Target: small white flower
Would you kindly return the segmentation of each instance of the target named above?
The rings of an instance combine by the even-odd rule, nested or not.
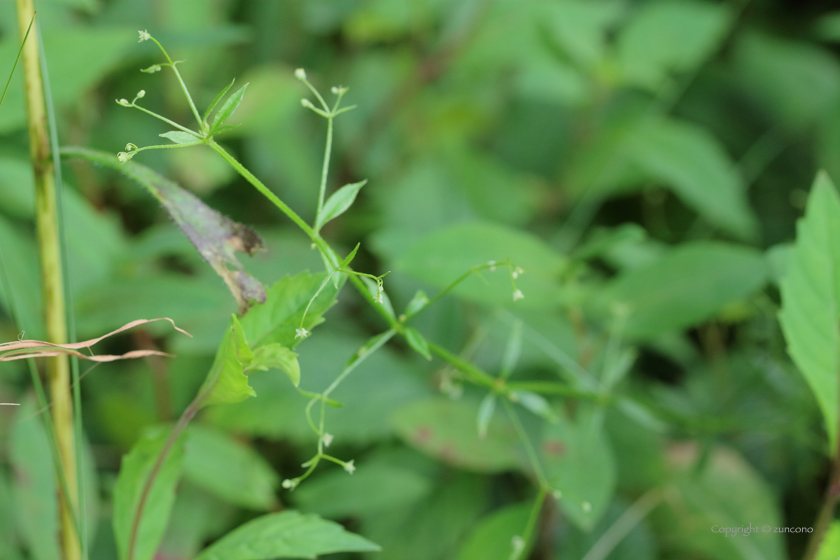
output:
[[[126,100],[128,99],[122,98],[121,99],[117,99],[116,102],[120,105],[126,107],[131,107],[131,103]]]
[[[374,298],[374,302],[382,304],[383,302],[383,297],[382,292],[379,292]]]
[[[133,152],[138,150],[138,148],[135,144],[131,143],[127,143],[125,149],[128,152]]]
[[[281,486],[286,489],[293,490],[296,488],[299,483],[300,482],[296,479],[286,479],[282,481]]]
[[[524,298],[524,294],[521,292],[522,291],[518,289],[513,292],[513,301],[516,301]]]
[[[309,333],[305,328],[301,327],[296,329],[296,334],[295,339],[302,338],[300,339],[307,337]]]
[[[490,268],[489,269],[491,272],[494,271],[497,264],[497,262],[493,260],[489,261],[488,260],[487,264]]]
[[[334,438],[333,434],[325,433],[324,434],[321,439],[325,447],[329,447],[332,442]]]
[[[132,156],[132,155],[129,154],[124,152],[119,152],[117,155],[118,161],[122,164],[124,164],[131,160]]]
[[[145,69],[142,69],[141,72],[146,73],[155,73],[161,71],[161,65],[157,64],[155,64]]]
[[[344,463],[343,467],[345,471],[352,475],[355,472],[356,468],[354,465],[354,460],[352,460],[345,463]]]
[[[151,37],[147,30],[141,30],[143,31],[138,31],[139,37],[139,41],[137,42],[143,42],[149,40]]]
[[[334,86],[331,88],[331,92],[335,95],[342,95],[346,93],[348,89],[349,88],[347,88],[343,86]]]
[[[525,272],[522,268],[517,266],[515,269],[515,273],[518,275],[521,275],[525,273]]]
[[[302,80],[300,81],[306,80],[307,76],[305,71],[303,68],[300,68],[296,69],[294,74],[297,79]]]

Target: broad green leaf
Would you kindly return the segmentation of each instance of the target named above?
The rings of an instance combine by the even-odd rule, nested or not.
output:
[[[708,58],[724,38],[732,20],[731,10],[726,5],[694,0],[682,0],[678,2],[659,1],[647,3],[634,9],[629,23],[621,30],[618,40],[618,55],[624,80],[630,83],[655,90],[660,87],[670,71],[690,71]]]
[[[320,555],[338,552],[368,552],[381,550],[377,545],[353,533],[348,532],[338,524],[324,520],[313,514],[301,514],[293,510],[262,516],[243,525],[231,532],[202,552],[195,560],[270,560],[276,558],[302,558],[313,559]]]
[[[147,479],[160,453],[169,434],[169,429],[158,429],[148,433],[136,443],[128,454],[123,457],[119,474],[113,492],[113,528],[121,560],[126,560],[130,536],[136,513]],[[152,486],[147,498],[137,537],[134,559],[139,560],[151,560],[165,532],[168,520],[175,498],[175,488],[180,477],[184,450],[183,442],[180,437],[169,451]]]
[[[56,474],[50,443],[43,424],[43,417],[36,413],[36,407],[32,401],[28,401],[19,407],[12,424],[11,439],[9,447],[10,459],[13,468],[12,495],[14,502],[18,532],[28,547],[33,560],[59,560],[61,556],[58,538],[58,508]]]
[[[234,114],[242,101],[245,91],[249,84],[246,83],[229,97],[222,105],[214,116],[211,129],[211,133],[215,130],[224,125],[227,120]]]
[[[469,402],[435,398],[414,403],[399,410],[393,417],[394,428],[399,436],[407,443],[444,462],[462,469],[480,472],[499,472],[519,466],[518,440],[514,429],[497,417],[489,423],[486,438],[481,439],[476,432],[474,425],[478,407]]]
[[[183,131],[171,131],[164,133],[158,135],[161,137],[166,138],[170,140],[176,144],[189,144],[199,142],[202,140],[193,135]]]
[[[302,272],[296,275],[283,277],[268,289],[266,303],[254,307],[241,321],[248,339],[255,349],[263,345],[274,342],[278,343],[292,350],[300,340],[296,338],[296,329],[300,327],[303,314],[312,298],[317,292],[324,278],[323,274],[314,275],[307,272]],[[321,292],[309,308],[302,326],[310,331],[324,320],[323,316],[336,302],[335,298],[337,291],[332,284],[328,284]]]
[[[838,376],[840,372],[840,272],[840,200],[836,188],[827,174],[821,172],[815,180],[808,201],[805,217],[798,222],[796,243],[788,253],[787,272],[781,282],[782,309],[779,318],[790,355],[813,391],[821,409],[829,439],[830,454],[836,453],[838,437]]]
[[[811,43],[784,39],[754,32],[742,33],[733,50],[734,72],[746,87],[747,91],[759,101],[771,114],[770,119],[788,129],[800,129],[822,116],[835,105],[840,88],[840,65],[830,52]]]
[[[566,260],[538,238],[520,230],[490,223],[472,222],[446,227],[422,238],[414,244],[395,261],[395,268],[419,280],[444,288],[474,267],[493,261],[499,262],[508,259],[526,271],[515,281],[525,297],[515,305],[543,308],[557,300],[560,276],[565,267]],[[513,289],[511,283],[510,272],[506,266],[499,266],[494,271],[486,270],[481,273],[482,278],[472,276],[455,288],[454,292],[464,298],[491,304],[509,304],[513,302]]]
[[[776,494],[750,465],[734,451],[720,447],[712,449],[705,461],[700,462],[700,450],[694,444],[674,445],[669,454],[672,472],[668,486],[668,498],[663,502],[665,506],[651,512],[661,534],[668,534],[672,553],[681,558],[700,557],[712,560],[781,560],[787,557],[783,535],[778,533],[757,533],[727,537],[720,529],[744,527],[761,528],[765,526],[776,527],[784,526]],[[698,464],[703,466],[698,473]]]
[[[234,314],[218,349],[214,362],[204,382],[199,390],[200,394],[207,395],[201,407],[217,404],[237,403],[257,394],[249,384],[245,371],[255,357],[249,346],[242,326]]]
[[[431,360],[431,355],[428,343],[421,333],[416,329],[408,326],[405,330],[406,339],[411,348],[420,354],[428,360]]]
[[[167,210],[201,255],[223,279],[238,303],[240,314],[245,314],[253,302],[265,302],[266,290],[259,281],[245,271],[234,254],[238,251],[245,252],[250,255],[264,249],[263,241],[252,229],[234,221],[210,208],[194,195],[149,168],[134,162],[120,164],[111,154],[82,148],[64,148],[62,154],[69,157],[78,157],[113,168],[143,185]],[[227,265],[234,266],[232,271]]]
[[[423,560],[454,557],[460,544],[482,514],[488,510],[489,487],[487,477],[458,472],[444,472],[439,478],[439,483],[425,499],[412,506],[395,508],[363,516],[362,522],[367,534],[384,548],[376,556],[378,560]]]
[[[345,185],[332,194],[327,200],[317,218],[315,226],[316,231],[320,230],[325,224],[344,213],[354,202],[359,191],[368,181],[363,179],[361,182]]]
[[[254,355],[247,368],[246,373],[255,370],[265,371],[272,368],[277,368],[284,372],[290,379],[295,386],[299,386],[301,373],[297,357],[298,355],[287,348],[278,343],[272,343],[261,346],[254,350]]]
[[[467,537],[455,560],[508,560],[512,557],[513,547],[512,543],[515,537],[522,537],[529,520],[530,512],[533,507],[533,503],[522,503],[502,508],[482,518]],[[533,539],[526,547],[519,558],[528,558],[533,544]]]
[[[245,508],[260,510],[268,510],[277,504],[274,494],[279,482],[277,474],[266,460],[250,447],[238,441],[227,433],[204,426],[194,425],[189,428],[183,463],[184,478],[223,500]]]
[[[580,414],[574,421],[563,418],[545,427],[541,446],[545,471],[560,507],[575,525],[586,530],[591,529],[604,513],[612,498],[616,483],[616,467],[610,445],[596,416]]]
[[[365,460],[359,463],[357,470],[352,477],[342,470],[335,469],[307,481],[296,490],[294,495],[296,503],[301,509],[315,511],[326,517],[339,518],[371,514],[409,506],[430,492],[432,484],[429,478],[410,468],[389,464],[383,461],[371,461]]]
[[[710,223],[741,239],[754,239],[757,234],[757,221],[748,204],[745,185],[734,164],[717,139],[701,127],[685,122],[669,119],[645,121],[628,139],[629,152],[634,161],[652,178],[662,182],[669,188],[686,204],[694,209]]]
[[[836,560],[840,555],[840,521],[834,520],[831,524],[825,536],[815,560]]]
[[[233,78],[230,83],[226,86],[216,95],[208,106],[204,114],[203,113],[202,121],[208,125],[208,119],[210,115],[217,105],[221,100],[228,92],[235,82],[235,78]]]
[[[614,311],[626,312],[625,334],[633,339],[648,339],[696,325],[710,318],[727,306],[750,297],[766,283],[768,271],[766,263],[761,253],[751,248],[717,242],[694,242],[684,244],[670,251],[650,265],[625,272],[610,284],[602,295],[602,302]]]

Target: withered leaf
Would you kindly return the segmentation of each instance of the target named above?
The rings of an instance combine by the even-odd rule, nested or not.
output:
[[[121,165],[112,154],[80,147],[66,147],[61,150],[62,156],[77,157],[113,168],[142,184],[154,197],[158,199],[179,227],[187,236],[201,255],[222,278],[237,301],[240,315],[244,315],[253,302],[263,303],[266,299],[266,288],[245,270],[234,254],[238,251],[250,254],[264,250],[263,240],[251,228],[230,219],[211,208],[190,192],[142,164],[131,162]]]

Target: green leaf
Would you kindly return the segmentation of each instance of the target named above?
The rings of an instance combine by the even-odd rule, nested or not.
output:
[[[551,422],[558,422],[558,417],[548,401],[539,394],[528,391],[513,391],[510,396],[512,401],[516,402],[534,414],[542,418]]]
[[[480,440],[474,426],[478,406],[468,402],[436,398],[416,402],[401,409],[393,416],[393,424],[398,435],[409,444],[446,463],[462,469],[484,472],[499,472],[519,466],[519,459],[517,454],[518,440],[514,429],[497,417],[489,423],[486,438]]]
[[[360,243],[358,243],[354,248],[340,264],[340,268],[347,267],[352,262],[356,255],[360,247]]]
[[[249,84],[246,83],[229,97],[222,105],[214,117],[211,129],[211,135],[228,120],[234,113],[242,101],[245,91]]]
[[[654,90],[662,86],[670,71],[690,71],[708,58],[723,39],[732,21],[732,11],[727,6],[694,0],[683,0],[678,3],[672,2],[651,2],[638,7],[632,11],[631,19],[621,32],[618,39],[618,58],[626,81]]]
[[[219,127],[212,130],[212,135],[217,136],[233,130],[239,127],[241,125],[239,124],[235,125],[228,125]]]
[[[405,309],[404,314],[408,317],[412,316],[424,308],[429,303],[429,298],[423,290],[418,290],[412,299],[410,300]]]
[[[137,509],[145,484],[169,434],[169,430],[157,429],[143,436],[123,458],[118,478],[113,490],[113,527],[121,560],[127,557],[130,536]],[[180,477],[184,450],[182,439],[178,439],[170,450],[162,466],[148,495],[139,528],[134,556],[135,560],[151,560],[165,532],[169,517],[175,498],[175,488]]]
[[[340,518],[371,514],[403,507],[413,503],[429,493],[432,485],[428,477],[422,475],[410,468],[389,464],[383,461],[365,461],[351,477],[341,470],[333,470],[308,481],[295,491],[295,501],[301,509],[316,511],[325,517]]]
[[[747,299],[767,282],[767,266],[762,254],[754,249],[716,242],[695,242],[684,244],[670,251],[650,265],[625,272],[610,284],[603,293],[601,302],[607,309],[618,310],[622,308],[628,313],[624,333],[632,339],[651,339],[663,334],[693,326],[712,317],[726,306]]]
[[[483,398],[479,407],[476,419],[478,435],[480,439],[486,439],[487,435],[487,432],[495,410],[497,397],[495,393],[490,392]]]
[[[254,356],[247,368],[246,374],[254,370],[264,371],[273,368],[281,369],[290,379],[296,388],[300,384],[300,366],[297,359],[298,354],[295,353],[278,343],[269,343],[254,350]]]
[[[836,560],[840,555],[840,521],[832,521],[832,522],[819,549],[818,553],[815,560]]]
[[[611,448],[596,416],[579,414],[574,422],[563,417],[545,427],[542,443],[542,452],[546,474],[558,500],[558,504],[575,525],[586,530],[591,529],[603,514],[611,499],[616,485],[616,469]]]
[[[443,288],[474,267],[492,261],[503,261],[509,258],[515,265],[524,269],[525,273],[517,279],[517,285],[526,297],[515,305],[544,309],[558,299],[560,274],[565,268],[566,260],[538,238],[520,230],[495,224],[480,222],[471,222],[446,227],[422,238],[416,242],[395,261],[394,267],[418,280]],[[464,298],[496,305],[513,303],[513,290],[508,269],[503,265],[492,271],[483,271],[480,279],[474,275],[460,284],[453,292]]]
[[[34,560],[58,560],[61,556],[58,538],[58,509],[56,476],[50,443],[43,424],[42,416],[37,414],[33,401],[27,401],[20,406],[11,425],[11,439],[9,447],[10,459],[13,468],[12,495],[15,506],[14,514],[20,535],[29,547],[29,552]]]
[[[513,551],[512,540],[517,536],[521,538],[527,525],[533,503],[520,503],[499,509],[481,519],[467,537],[455,560],[510,560]],[[533,545],[532,539],[518,558],[528,558]]]
[[[338,524],[324,520],[313,514],[303,514],[293,511],[286,511],[266,515],[251,521],[234,530],[202,552],[196,560],[269,560],[275,558],[302,558],[313,559],[320,555],[338,552],[368,552],[381,550],[377,545],[355,534],[348,532]]]
[[[203,115],[202,120],[206,124],[210,115],[217,105],[225,95],[228,92],[235,82],[235,78],[226,86],[215,96]]]
[[[236,316],[234,315],[218,349],[215,359],[207,376],[198,393],[207,395],[201,406],[203,407],[214,404],[237,403],[257,394],[249,384],[244,369],[249,366],[255,357],[246,340],[244,330]]]
[[[201,142],[201,139],[189,133],[182,131],[172,131],[164,133],[158,135],[161,137],[167,138],[176,144],[190,144],[198,142]]]
[[[275,494],[279,482],[278,477],[269,463],[255,451],[226,433],[209,427],[194,425],[189,428],[184,457],[183,468],[185,478],[223,500],[245,508],[260,510],[268,510],[277,504]]]
[[[421,333],[414,328],[408,326],[405,330],[406,339],[411,348],[420,354],[428,360],[432,359],[428,343]]]
[[[840,198],[834,185],[828,175],[822,172],[816,178],[809,197],[805,217],[798,222],[796,243],[788,255],[787,272],[781,282],[782,309],[779,318],[788,348],[788,352],[807,381],[818,401],[826,426],[831,454],[836,453],[838,438],[838,374],[840,370],[840,260]]]
[[[737,528],[750,527],[754,530],[766,526],[773,528],[784,525],[776,493],[749,464],[734,451],[719,447],[711,450],[701,462],[701,451],[693,444],[684,444],[674,448],[670,454],[671,471],[668,498],[652,513],[657,526],[671,536],[675,557],[683,558],[700,557],[712,560],[781,560],[787,557],[783,535],[778,533],[740,534],[728,538],[721,528]]]
[[[327,200],[324,205],[316,220],[315,230],[318,231],[327,223],[345,212],[353,203],[359,191],[367,182],[367,179],[361,182],[345,185],[332,194]]]
[[[325,276],[321,274],[314,275],[307,272],[302,272],[294,276],[283,277],[268,289],[266,303],[254,307],[241,321],[248,339],[255,349],[263,345],[276,342],[292,350],[300,340],[296,338],[295,330],[301,326],[301,319],[311,299],[317,292]],[[331,284],[324,288],[309,308],[302,326],[310,331],[323,321],[323,316],[336,302],[335,297],[338,291]]]
[[[756,237],[758,228],[757,220],[748,203],[746,195],[746,186],[736,170],[735,164],[728,156],[718,140],[704,129],[693,124],[672,119],[645,121],[628,139],[631,157],[646,173],[667,186],[685,203],[694,209],[710,223],[743,240],[751,240]]]

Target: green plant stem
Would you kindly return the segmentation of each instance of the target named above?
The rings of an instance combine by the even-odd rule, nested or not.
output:
[[[67,342],[66,318],[64,298],[55,189],[43,90],[37,40],[31,40],[24,44],[23,59],[29,128],[30,149],[35,181],[36,213],[36,224],[40,257],[42,284],[42,297],[47,338],[50,342],[62,344]],[[79,536],[76,531],[73,518],[78,504],[78,493],[69,364],[66,354],[48,359],[46,363],[50,395],[53,403],[53,421],[60,461],[67,483],[59,497],[59,520],[61,547],[64,560],[80,560]],[[17,0],[18,24],[23,37],[34,14],[33,0]]]
[[[322,170],[318,204],[316,216],[320,216],[322,212],[324,204],[326,187],[332,146],[333,134],[333,127],[334,115],[331,114],[326,117],[328,122],[326,144]]]
[[[206,131],[206,125],[201,118],[185,84],[179,72],[176,67],[176,63],[171,59],[167,52],[162,46],[154,37],[149,37],[160,49],[166,58],[169,65],[175,74],[182,90],[187,98],[190,107],[202,131]]]
[[[820,511],[814,526],[814,530],[810,537],[803,560],[813,560],[817,557],[820,547],[831,524],[834,518],[834,514],[840,494],[840,445],[838,445],[833,458],[831,474]]]
[[[609,529],[602,534],[582,560],[605,560],[626,535],[636,526],[659,504],[663,497],[661,488],[655,488],[646,493],[633,503]]]
[[[16,68],[22,53],[35,19],[35,12],[33,12],[32,18],[24,35],[17,55],[13,64],[13,66],[6,84],[2,93],[0,96],[0,106],[4,100]]]
[[[516,431],[525,448],[529,460],[540,485],[541,489],[547,491],[550,487],[549,483],[542,468],[539,458],[513,406],[507,398],[501,398],[502,402],[510,419],[513,424]]]
[[[428,342],[429,348],[431,352],[444,360],[463,373],[474,383],[496,390],[502,386],[496,379],[469,362],[453,354],[441,346],[432,342]]]
[[[548,489],[542,486],[531,510],[527,524],[522,536],[524,547],[512,560],[520,560],[527,547],[527,543],[531,540],[534,530],[539,519],[545,499],[548,493]]]

